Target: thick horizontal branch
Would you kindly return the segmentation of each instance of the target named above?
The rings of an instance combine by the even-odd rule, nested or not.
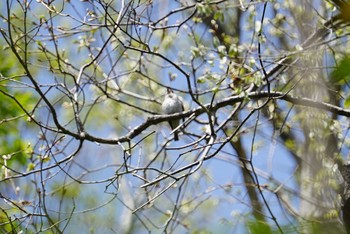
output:
[[[316,101],[308,98],[302,97],[295,97],[291,95],[286,94],[282,92],[271,92],[270,94],[266,92],[259,92],[255,93],[252,93],[247,96],[251,99],[258,99],[264,97],[269,97],[274,99],[278,99],[287,101],[296,105],[310,107],[322,110],[329,111],[329,112],[343,116],[350,117],[350,110],[347,110],[341,107],[330,104],[329,103]]]
[[[261,92],[253,92],[243,95],[238,95],[225,98],[211,105],[210,104],[202,105],[207,109],[212,112],[224,107],[248,100],[256,100],[268,98],[272,100],[284,100],[288,102],[292,103],[296,105],[309,107],[327,111],[342,116],[350,117],[350,111],[340,107],[327,103],[323,102],[319,102],[308,98],[300,97],[295,97],[291,95],[280,92],[273,92],[269,93],[265,91]],[[179,113],[168,115],[157,115],[148,117],[146,121],[132,129],[127,135],[120,137],[116,139],[110,139],[98,138],[88,134],[81,134],[80,137],[90,141],[94,141],[99,143],[110,144],[115,144],[129,141],[134,138],[140,134],[149,127],[153,125],[159,124],[160,122],[187,117],[193,115],[197,116],[205,112],[205,110],[202,106],[197,108],[193,109]]]

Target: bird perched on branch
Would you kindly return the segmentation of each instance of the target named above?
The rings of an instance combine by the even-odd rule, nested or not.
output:
[[[182,98],[175,94],[172,89],[168,88],[167,91],[167,95],[166,95],[162,104],[162,109],[165,114],[171,114],[178,113],[184,111],[184,108]],[[177,120],[170,120],[169,123],[170,126],[172,130],[173,130],[178,127],[180,123],[180,119],[175,119]],[[178,133],[176,130],[174,133],[174,140],[177,141],[178,141]]]

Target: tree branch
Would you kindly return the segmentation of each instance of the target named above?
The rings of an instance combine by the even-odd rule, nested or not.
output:
[[[82,138],[86,140],[93,141],[100,143],[109,144],[115,144],[120,143],[127,142],[134,138],[143,132],[144,130],[153,125],[159,124],[161,122],[188,117],[192,115],[198,116],[203,113],[206,112],[204,108],[206,108],[211,111],[215,111],[226,106],[230,106],[245,100],[257,100],[265,98],[269,98],[279,100],[283,100],[292,103],[296,105],[314,108],[331,112],[336,114],[342,116],[350,117],[350,111],[345,109],[325,102],[321,102],[315,101],[311,99],[302,97],[297,97],[281,92],[270,92],[262,91],[260,92],[252,92],[245,95],[244,94],[240,95],[233,96],[223,99],[216,103],[212,104],[210,103],[203,105],[204,107],[199,107],[186,111],[179,113],[168,115],[157,115],[148,117],[147,120],[134,128],[127,134],[123,136],[116,139],[107,139],[95,137],[87,133],[83,136],[79,135],[78,138]]]

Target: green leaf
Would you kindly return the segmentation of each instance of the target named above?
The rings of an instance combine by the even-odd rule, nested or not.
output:
[[[344,58],[343,58],[335,69],[331,74],[331,83],[340,85],[345,83],[350,82],[350,57],[346,57]]]
[[[255,234],[260,234],[262,233],[267,234],[272,233],[271,227],[266,223],[265,222],[261,222],[256,220],[252,221],[248,221],[248,225],[247,225],[250,231],[250,233]]]
[[[197,79],[197,83],[202,84],[200,83],[205,83],[206,81],[205,77],[203,76],[202,76]]]
[[[224,22],[224,14],[220,11],[216,11],[214,14],[214,19],[221,22]]]
[[[214,36],[213,39],[213,45],[215,48],[219,46],[220,44],[220,39],[219,41],[218,37]]]
[[[350,106],[350,96],[348,96],[345,101],[344,104],[344,108],[349,108]]]
[[[27,170],[28,172],[34,170],[35,168],[35,164],[33,163],[29,163],[27,166]]]

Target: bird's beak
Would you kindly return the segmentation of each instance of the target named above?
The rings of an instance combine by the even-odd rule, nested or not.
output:
[[[167,92],[168,94],[173,93],[173,90],[171,88],[167,88]]]

